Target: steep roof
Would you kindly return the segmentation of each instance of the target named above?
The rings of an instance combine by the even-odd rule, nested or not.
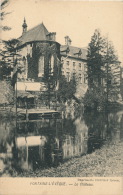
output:
[[[42,22],[41,24],[40,24],[29,30],[20,37],[19,38],[18,40],[20,41],[19,46],[24,44],[28,42],[37,41],[48,40],[47,36],[49,33],[47,29],[46,28]]]
[[[60,49],[61,55],[66,55],[66,54],[70,57],[82,59],[87,60],[87,49],[77,47],[66,45],[62,45]],[[67,50],[68,53],[66,53]]]

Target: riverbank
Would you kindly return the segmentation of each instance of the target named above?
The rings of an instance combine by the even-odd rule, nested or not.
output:
[[[122,151],[123,145],[122,141],[117,143],[111,144],[103,146],[102,148],[90,154],[85,155],[77,158],[74,158],[60,165],[56,168],[50,168],[43,170],[36,170],[35,172],[31,171],[23,171],[25,172],[19,174],[15,171],[13,169],[12,174],[12,176],[15,177],[94,177],[110,177],[114,176],[117,177],[123,176],[123,155]],[[9,176],[8,173],[7,176]]]

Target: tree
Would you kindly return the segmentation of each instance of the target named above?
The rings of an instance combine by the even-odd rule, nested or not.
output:
[[[15,45],[16,45],[18,40],[14,39],[12,39],[8,41],[1,41],[1,43],[0,43],[2,47],[1,48],[3,49],[0,49],[0,78],[3,79],[3,76],[9,76],[11,72],[15,62],[14,57],[16,52],[15,51]],[[6,12],[5,9],[9,4],[9,0],[2,0],[0,4],[1,10],[0,15],[1,13],[1,21],[3,21],[5,19],[6,15],[10,14],[10,12]],[[6,30],[10,30],[11,29],[10,27],[1,25],[1,30],[6,31]]]
[[[122,99],[123,101],[123,77],[121,80],[121,87],[120,88]]]
[[[103,70],[104,70],[104,75],[105,85],[107,96],[107,104],[110,101],[116,101],[118,98],[118,94],[120,91],[120,62],[118,60],[118,56],[117,58],[116,52],[113,45],[111,41],[107,41],[109,40],[107,38],[106,49],[107,51],[105,57],[105,62]]]
[[[2,95],[6,101],[7,104],[14,104],[15,100],[14,95],[14,86],[17,80],[17,73],[20,72],[21,72],[21,67],[19,67],[17,66],[20,55],[17,54],[15,49],[17,44],[18,44],[18,40],[14,39],[10,39],[12,40],[4,41],[3,42],[4,46],[3,49],[0,54],[1,58],[0,65],[0,79],[3,80],[5,76],[6,81],[3,82],[3,86],[0,86],[3,88],[1,96]],[[11,76],[11,72],[13,72],[13,75],[11,79]],[[7,79],[8,78],[10,79]]]
[[[1,12],[0,10],[1,21],[5,19],[6,15],[10,14],[10,12],[5,12],[4,9],[8,6],[9,2],[9,0],[3,0],[3,2],[2,0],[0,4]],[[10,27],[1,25],[1,29],[4,31],[12,29]]]
[[[86,110],[91,110],[89,109],[97,111],[98,110],[103,110],[105,108],[106,98],[106,91],[105,93],[104,88],[94,87],[96,88],[90,88],[86,93],[83,99],[83,102]]]
[[[15,49],[17,45],[20,42],[16,39],[10,39],[12,40],[4,41],[3,40],[3,45],[4,45],[3,49],[0,54],[1,58],[1,62],[0,60],[1,66],[0,65],[1,71],[1,78],[2,80],[4,76],[7,77],[7,76],[9,77],[11,73],[11,71],[14,71],[12,70],[16,71],[14,69],[16,69],[17,61],[18,61],[20,57],[21,56],[16,53],[16,49]],[[14,74],[13,76],[15,76]],[[13,78],[14,80],[14,77]]]
[[[97,98],[97,99],[94,97],[92,96],[100,97],[100,94],[105,96],[105,93],[107,98],[104,98],[105,102],[113,101],[115,99],[116,101],[117,97],[117,94],[116,96],[117,90],[119,87],[116,82],[117,78],[118,80],[118,75],[115,75],[116,72],[113,69],[118,70],[119,66],[118,58],[115,51],[112,43],[108,41],[108,39],[104,37],[102,37],[100,31],[96,29],[93,36],[92,37],[88,47],[87,62],[87,70],[88,80],[89,90],[90,90],[87,94],[86,98],[89,98],[91,103],[90,105],[95,105],[97,108],[97,105],[100,105],[103,99]],[[91,99],[89,96],[90,93]],[[85,104],[89,101],[85,102]]]
[[[76,91],[76,87],[77,83],[75,78],[73,77],[68,83],[67,81],[65,77],[66,76],[61,75],[59,79],[59,88],[57,92],[58,101],[61,102],[61,101],[66,102],[67,100],[71,100],[73,98]]]
[[[91,42],[90,42],[88,47],[87,62],[87,69],[88,81],[89,87],[95,87],[95,85],[99,87],[100,87],[101,83],[101,80],[103,76],[103,72],[102,68],[104,65],[104,60],[106,44],[105,38],[101,37],[101,34],[99,30],[97,29],[96,29],[93,36],[91,38]]]

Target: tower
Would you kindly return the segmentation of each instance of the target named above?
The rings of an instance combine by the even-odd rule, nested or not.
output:
[[[22,34],[25,34],[23,33],[27,32],[27,26],[25,18],[24,17],[24,21],[22,26],[23,30]]]

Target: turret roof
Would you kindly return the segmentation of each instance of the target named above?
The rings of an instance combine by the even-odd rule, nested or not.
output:
[[[20,41],[19,46],[24,44],[28,42],[37,41],[48,40],[47,34],[48,35],[49,33],[48,31],[42,22],[41,24],[40,24],[29,30],[20,37],[19,38],[18,40]]]

